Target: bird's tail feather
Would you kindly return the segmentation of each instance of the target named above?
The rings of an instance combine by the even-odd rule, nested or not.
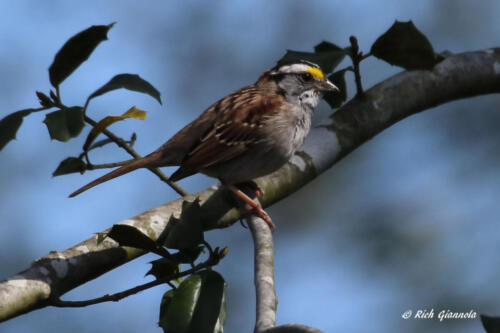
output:
[[[95,186],[112,179],[123,175],[137,169],[142,168],[157,166],[158,156],[156,151],[144,157],[136,160],[135,160],[98,178],[77,190],[69,195],[69,198],[74,197],[87,190]]]

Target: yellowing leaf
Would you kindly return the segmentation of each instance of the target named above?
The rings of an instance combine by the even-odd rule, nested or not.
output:
[[[83,151],[87,151],[90,146],[97,136],[105,129],[112,124],[118,121],[123,120],[127,118],[133,118],[137,119],[142,120],[146,119],[146,111],[141,110],[133,106],[127,111],[123,114],[119,116],[108,116],[99,121],[92,129],[89,134],[83,147]]]

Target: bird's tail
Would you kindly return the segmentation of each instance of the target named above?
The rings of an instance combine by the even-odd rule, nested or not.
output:
[[[87,190],[95,186],[112,179],[118,177],[135,170],[141,168],[146,168],[156,166],[160,152],[156,151],[142,158],[133,161],[98,178],[77,190],[69,195],[70,198],[74,197]]]

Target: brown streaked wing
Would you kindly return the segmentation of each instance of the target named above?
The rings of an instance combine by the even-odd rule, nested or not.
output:
[[[192,151],[187,156],[185,160],[181,163],[180,167],[171,177],[172,180],[177,180],[193,174],[205,168],[211,167],[219,163],[225,162],[242,154],[247,150],[247,145],[259,139],[259,126],[264,116],[272,114],[279,111],[280,106],[283,102],[283,97],[279,95],[270,95],[266,92],[260,91],[254,87],[247,87],[237,92],[227,96],[224,100],[230,100],[231,104],[224,101],[218,104],[223,107],[216,111],[218,115],[216,120],[212,129]]]

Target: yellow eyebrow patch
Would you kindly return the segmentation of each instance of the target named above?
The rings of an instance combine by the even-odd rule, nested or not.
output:
[[[310,67],[306,70],[313,76],[322,79],[324,79],[324,74],[321,69],[313,67]]]

